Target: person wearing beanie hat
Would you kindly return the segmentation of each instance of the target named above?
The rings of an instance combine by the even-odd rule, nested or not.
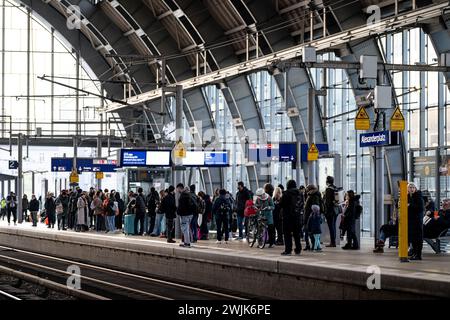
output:
[[[311,208],[312,211],[308,221],[308,233],[314,237],[314,242],[312,245],[312,250],[317,251],[317,252],[322,250],[320,246],[320,242],[321,228],[322,220],[321,216],[320,207],[317,205],[312,205]]]
[[[272,198],[260,187],[256,192],[257,198],[255,204],[256,208],[260,211],[260,214],[264,216],[267,222],[269,237],[269,248],[273,247],[275,243],[275,230],[273,216],[273,211],[275,207]]]

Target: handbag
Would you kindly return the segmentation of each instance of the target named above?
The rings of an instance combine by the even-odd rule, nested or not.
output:
[[[45,224],[48,225],[49,225],[48,217],[46,217],[45,220]]]

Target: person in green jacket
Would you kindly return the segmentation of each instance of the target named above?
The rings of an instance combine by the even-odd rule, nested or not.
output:
[[[267,221],[269,237],[269,248],[273,247],[275,243],[275,230],[273,216],[274,204],[272,198],[268,194],[263,191],[265,190],[261,188],[256,191],[257,198],[255,204],[256,207],[265,218]]]
[[[0,202],[0,215],[2,220],[4,220],[4,219],[6,215],[6,200],[3,196],[2,199]]]

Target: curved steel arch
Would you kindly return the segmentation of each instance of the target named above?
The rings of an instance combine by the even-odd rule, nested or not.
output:
[[[69,29],[67,25],[68,19],[72,13],[69,7],[70,3],[67,1],[58,1],[52,0],[46,3],[41,1],[21,0],[15,0],[27,7],[49,24],[66,39],[75,50],[80,53],[81,58],[87,63],[99,79],[109,75],[113,78],[129,81],[132,85],[132,90],[136,93],[142,91],[135,79],[128,73],[124,61],[118,57],[108,57],[109,54],[116,55],[117,53],[113,47],[97,28],[81,13],[80,30]],[[104,88],[108,95],[116,98],[123,97],[123,87],[108,82],[104,84]],[[118,113],[125,126],[127,125],[126,119],[130,118],[130,111]],[[83,3],[84,8],[91,8],[89,3]],[[156,122],[152,115],[153,122]]]

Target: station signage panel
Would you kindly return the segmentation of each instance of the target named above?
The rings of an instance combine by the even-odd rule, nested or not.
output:
[[[100,159],[86,158],[77,158],[77,166],[76,170],[78,173],[85,172],[115,172],[117,168],[117,161],[115,160]],[[73,162],[73,158],[51,158],[51,172],[72,172]]]
[[[170,151],[166,150],[155,150],[151,151],[145,150],[123,149],[121,150],[120,163],[120,167],[136,167],[159,166],[170,166]]]
[[[183,166],[194,167],[224,167],[229,166],[229,155],[227,151],[187,151],[186,156],[183,160]]]
[[[296,143],[278,143],[276,144],[250,144],[249,147],[248,157],[251,162],[297,162],[297,147]]]
[[[148,150],[126,149],[121,149],[120,166],[123,167],[149,167],[153,166],[158,167],[169,167],[172,165],[171,156],[171,150]],[[222,167],[229,166],[229,155],[227,151],[186,151],[185,157],[181,160],[183,161],[182,165],[190,167]]]
[[[388,131],[383,131],[379,132],[375,132],[362,134],[360,136],[360,146],[361,148],[366,147],[374,147],[388,145],[390,144],[390,132]]]

